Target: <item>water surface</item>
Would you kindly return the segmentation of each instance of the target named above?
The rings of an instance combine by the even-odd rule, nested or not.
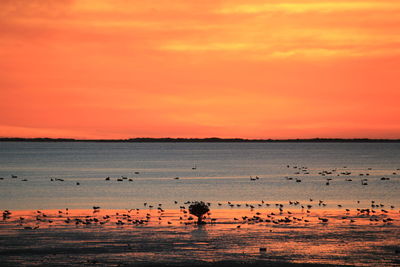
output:
[[[105,208],[131,208],[142,207],[144,202],[153,203],[162,203],[167,208],[176,208],[174,201],[202,200],[214,203],[230,201],[234,203],[251,203],[263,200],[270,202],[304,201],[310,198],[321,199],[330,205],[342,204],[351,207],[358,201],[368,207],[372,200],[389,205],[400,206],[400,143],[133,143],[57,142],[0,142],[0,177],[4,178],[0,183],[0,209],[34,209],[89,208],[95,204]],[[322,176],[320,171],[329,171],[333,174]],[[361,185],[362,179],[367,179],[368,185]],[[123,176],[127,178],[122,181],[116,181]],[[327,177],[332,179],[327,187]],[[51,181],[59,178],[65,181]],[[352,172],[343,176],[342,172]],[[390,180],[380,180],[385,176]],[[19,178],[10,178],[13,174]],[[110,177],[110,181],[106,181],[105,177]],[[249,180],[258,176],[257,180]],[[294,178],[289,181],[286,177]],[[295,182],[296,178],[302,182]]]

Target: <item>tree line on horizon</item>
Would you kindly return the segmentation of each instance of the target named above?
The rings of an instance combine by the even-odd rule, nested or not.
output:
[[[49,138],[45,137],[41,138],[30,138],[8,137],[1,137],[0,141],[8,141],[41,142],[400,142],[400,139],[380,139],[358,138],[328,138],[290,139],[256,139],[234,138],[220,138],[216,137],[204,138],[156,138],[144,137],[124,139],[84,139],[62,138]]]

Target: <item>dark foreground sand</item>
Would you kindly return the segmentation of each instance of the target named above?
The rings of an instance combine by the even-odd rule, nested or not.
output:
[[[11,211],[4,216],[0,223],[0,266],[189,266],[324,266],[328,265],[375,266],[400,266],[400,220],[398,210],[367,212],[358,211],[324,210],[308,212],[297,210],[280,212],[275,209],[258,209],[215,210],[208,216],[207,225],[196,226],[184,210],[145,210],[81,210]]]

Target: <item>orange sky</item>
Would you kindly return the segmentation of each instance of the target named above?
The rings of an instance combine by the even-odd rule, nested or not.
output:
[[[128,138],[133,137],[203,137],[288,138],[337,137],[400,138],[400,0],[283,0],[279,1],[241,0],[224,1],[212,0],[153,0],[145,1],[111,0],[1,0],[0,6],[0,137]]]

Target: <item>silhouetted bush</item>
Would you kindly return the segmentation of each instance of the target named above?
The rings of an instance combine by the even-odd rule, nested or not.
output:
[[[205,213],[206,214],[210,210],[207,204],[202,201],[195,201],[197,202],[193,202],[189,207],[189,213],[198,217],[198,224],[202,224],[206,223],[202,221]]]

